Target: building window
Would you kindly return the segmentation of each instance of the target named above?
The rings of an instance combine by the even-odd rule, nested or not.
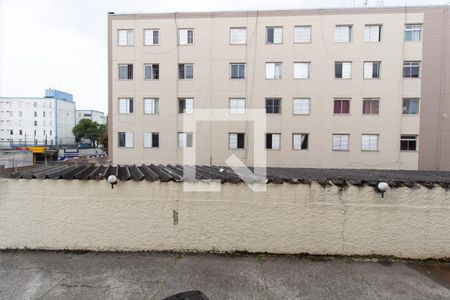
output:
[[[296,115],[306,115],[310,114],[310,99],[308,98],[294,98],[293,101],[293,114]]]
[[[311,43],[311,26],[295,26],[294,29],[294,43]]]
[[[310,77],[310,73],[309,71],[310,67],[310,63],[308,62],[298,62],[294,63],[294,79],[309,79]]]
[[[381,25],[366,25],[365,28],[365,33],[364,38],[365,42],[380,42],[381,40]]]
[[[419,98],[405,98],[403,99],[402,112],[404,114],[418,114],[419,112]]]
[[[193,79],[193,64],[179,64],[179,69],[178,67],[179,73],[179,79]]]
[[[147,114],[158,114],[159,112],[159,99],[157,98],[144,98],[144,113]]]
[[[158,148],[159,146],[159,133],[151,132],[144,132],[144,148]]]
[[[361,146],[361,150],[364,151],[378,151],[378,143],[379,135],[377,134],[363,134],[362,137]]]
[[[380,62],[364,62],[364,70],[363,74],[365,80],[366,79],[380,78]]]
[[[266,30],[267,34],[266,35],[266,43],[271,44],[281,44],[282,42],[282,27],[267,27]]]
[[[229,104],[230,114],[244,114],[245,112],[245,98],[230,98],[229,100]]]
[[[121,46],[130,46],[134,45],[134,31],[132,30],[118,30],[118,45]]]
[[[271,114],[280,114],[281,112],[281,99],[279,98],[266,98],[266,113]]]
[[[368,99],[363,99],[363,106],[362,113],[365,115],[378,115],[379,113],[379,99],[366,98]]]
[[[266,149],[279,150],[280,148],[280,146],[281,134],[277,133],[267,133],[266,136]]]
[[[334,114],[349,114],[350,112],[350,99],[335,99],[334,102]]]
[[[281,79],[281,63],[266,63],[266,79]]]
[[[335,151],[348,151],[349,149],[349,134],[333,134],[332,137],[332,150]]]
[[[404,61],[403,68],[403,77],[406,78],[418,78],[420,74],[420,61]]]
[[[347,43],[351,42],[352,38],[352,26],[350,25],[337,25],[335,29],[335,41],[339,43]]]
[[[19,131],[19,135],[23,135],[23,132],[21,128]]]
[[[34,117],[37,117],[37,111],[34,111]]]
[[[245,63],[231,63],[230,66],[230,78],[233,79],[245,79]]]
[[[400,150],[403,151],[416,151],[417,147],[417,136],[415,135],[401,135],[400,144]]]
[[[309,134],[297,133],[293,133],[292,136],[293,150],[307,150],[308,148],[308,142]]]
[[[244,149],[244,137],[245,137],[244,133],[229,133],[229,149]]]
[[[119,64],[119,79],[122,80],[128,80],[133,79],[133,65],[131,64]]]
[[[183,113],[192,114],[193,112],[193,98],[180,98],[179,101],[179,113]]]
[[[178,135],[178,144],[179,148],[191,148],[193,145],[193,133],[181,132],[179,132]]]
[[[37,126],[37,121],[34,121],[34,126]]]
[[[243,28],[230,28],[230,44],[246,44],[246,38],[247,30],[244,26]]]
[[[178,37],[179,45],[190,45],[194,44],[194,29],[179,29],[178,32]]]
[[[159,43],[159,30],[157,29],[144,29],[144,45],[158,45]]]
[[[46,115],[45,112],[45,111],[42,112],[44,119]]]
[[[338,79],[350,79],[351,77],[351,69],[352,63],[350,62],[335,62],[335,78]]]
[[[10,132],[10,135],[13,135],[13,130],[11,128]]]
[[[118,132],[118,147],[131,148],[133,147],[133,143],[134,143],[133,139],[134,137],[132,132]]]
[[[50,130],[49,135],[52,136],[52,130]]]
[[[420,24],[406,24],[405,27],[405,33],[404,38],[406,42],[417,42],[421,40],[422,25]]]
[[[144,79],[149,80],[155,80],[159,79],[159,64],[144,64]]]
[[[128,114],[133,113],[133,99],[131,98],[119,98],[119,113],[122,114]]]
[[[22,111],[20,111],[18,113],[20,118],[21,116],[22,118]]]

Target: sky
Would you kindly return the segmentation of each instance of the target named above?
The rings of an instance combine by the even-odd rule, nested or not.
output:
[[[125,0],[0,0],[0,96],[42,97],[46,88],[59,89],[73,94],[77,109],[93,109],[107,112],[107,12],[124,13],[242,10],[292,9],[336,7],[363,7],[365,0],[210,0]],[[384,2],[384,6],[402,6],[450,4],[449,0],[367,0],[369,8]]]

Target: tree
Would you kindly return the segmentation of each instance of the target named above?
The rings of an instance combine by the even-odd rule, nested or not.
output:
[[[98,128],[99,131],[98,144],[101,144],[104,151],[107,152],[108,150],[108,134],[107,125],[103,124],[100,124]]]
[[[99,140],[104,133],[105,129],[105,125],[100,125],[96,122],[93,122],[89,119],[82,119],[73,129],[72,131],[75,137],[76,142],[79,143],[83,139],[88,139],[91,143],[91,145],[95,148],[98,146]]]

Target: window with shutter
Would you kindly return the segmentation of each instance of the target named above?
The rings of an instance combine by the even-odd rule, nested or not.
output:
[[[293,101],[293,114],[296,115],[306,115],[310,114],[310,99],[308,98],[294,98]]]
[[[296,26],[294,29],[294,43],[311,43],[311,26]]]
[[[349,134],[333,134],[332,137],[332,150],[335,151],[348,151],[349,149]]]
[[[144,45],[158,45],[159,43],[159,29],[145,29],[144,32]]]
[[[245,28],[230,28],[230,44],[246,44],[246,37],[247,29]]]
[[[299,63],[294,63],[294,79],[309,79],[309,71],[310,63],[308,62],[297,62]]]
[[[365,42],[379,42],[381,39],[381,25],[366,25],[365,28],[365,32],[364,36]]]
[[[378,151],[378,135],[376,134],[364,134],[362,135],[361,150],[364,151]]]
[[[308,149],[308,136],[310,135],[306,134],[295,133],[291,136],[293,136],[293,150],[304,150]]]

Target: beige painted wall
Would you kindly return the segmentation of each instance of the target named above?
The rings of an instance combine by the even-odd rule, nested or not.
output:
[[[183,185],[179,183],[120,182],[112,189],[106,181],[0,179],[0,249],[13,248],[114,250],[233,251],[358,255],[388,255],[413,258],[437,258],[450,257],[450,193],[439,187],[432,189],[421,187],[417,189],[401,188],[388,191],[383,199],[372,187],[352,187],[340,192],[337,186],[322,187],[315,182],[311,185],[299,184],[269,184],[266,193],[254,193],[244,184],[222,184],[222,192],[182,192]],[[174,226],[173,211],[178,212],[178,224]]]
[[[266,97],[282,97],[282,115],[268,115],[267,132],[282,133],[280,151],[267,151],[268,166],[351,168],[417,169],[418,152],[406,153],[399,151],[400,134],[419,134],[419,117],[402,117],[402,97],[421,97],[421,79],[402,79],[402,65],[404,60],[422,60],[422,43],[404,43],[404,23],[423,23],[423,13],[416,11],[406,13],[401,10],[373,10],[361,13],[338,11],[321,14],[317,11],[303,12],[300,16],[294,13],[254,16],[256,14],[214,17],[204,14],[193,17],[170,14],[149,16],[133,15],[110,15],[111,26],[110,45],[110,111],[112,130],[110,151],[115,164],[150,163],[181,163],[181,151],[177,146],[177,132],[183,131],[177,109],[177,97],[194,97],[194,108],[228,108],[229,97],[247,97],[247,108],[264,108]],[[244,123],[213,123],[201,124],[197,137],[198,164],[222,164],[233,151],[249,165],[253,165],[252,129]],[[295,97],[311,97],[311,116],[293,116],[291,100]],[[312,25],[312,44],[293,44],[294,25]],[[228,132],[247,132],[247,150],[228,151]],[[332,133],[350,133],[350,151],[334,153],[331,149]],[[247,26],[248,45],[229,45],[229,27]],[[283,45],[265,45],[265,26],[283,26]],[[363,61],[382,61],[381,79],[371,80],[363,79]],[[352,61],[352,80],[334,80],[334,61]],[[337,24],[353,24],[353,41],[349,43],[335,43],[334,32]],[[366,43],[363,38],[365,24],[382,24],[382,40],[378,43]],[[195,45],[177,47],[176,28],[195,28]],[[311,61],[311,80],[293,80],[293,62]],[[380,114],[376,116],[362,116],[362,100],[367,97],[380,97]],[[334,97],[351,97],[350,116],[332,115]],[[378,152],[361,152],[361,137],[364,133],[380,135]],[[135,29],[135,45],[131,47],[117,47],[117,29]],[[309,151],[292,151],[292,133],[310,133]],[[247,80],[229,80],[229,67],[230,62],[246,62]],[[159,46],[143,46],[143,28],[159,28],[161,41]],[[282,80],[265,80],[265,62],[282,62]],[[143,97],[160,97],[160,115],[143,115]],[[143,131],[156,131],[160,133],[160,149],[143,149]],[[143,81],[143,63],[160,63],[160,80]],[[117,148],[117,131],[134,131],[134,149]],[[128,115],[118,115],[118,97],[133,97],[135,101],[135,113]],[[194,80],[177,80],[177,62],[194,64]],[[133,63],[135,78],[129,81],[118,80],[118,63]]]

